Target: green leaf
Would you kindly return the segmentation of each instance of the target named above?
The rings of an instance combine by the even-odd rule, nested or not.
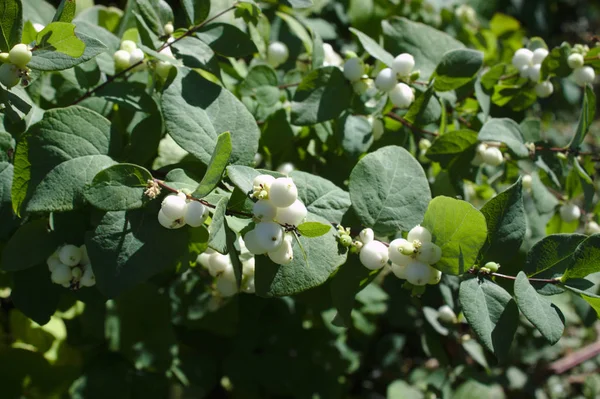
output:
[[[453,160],[457,158],[468,149],[475,146],[478,143],[477,132],[470,130],[456,130],[444,134],[436,138],[431,147],[427,150],[426,154],[427,158],[439,163],[443,168],[447,168]]]
[[[507,118],[492,118],[483,125],[479,133],[478,138],[481,141],[498,141],[506,144],[509,149],[518,157],[523,158],[528,157],[529,151],[525,144],[519,125],[514,120]]]
[[[211,222],[208,229],[209,233],[209,247],[220,253],[225,254],[227,253],[226,218],[225,219],[228,201],[228,197],[222,197],[217,203],[214,211],[211,217]]]
[[[57,9],[56,13],[53,19],[53,22],[61,22],[70,23],[74,19],[76,11],[76,0],[62,0],[60,4]]]
[[[181,0],[181,4],[185,13],[187,20],[190,25],[197,25],[204,21],[208,16],[210,12],[211,6],[211,0]]]
[[[356,35],[364,49],[372,56],[380,61],[387,66],[391,67],[394,57],[388,52],[384,49],[374,40],[369,36],[362,32],[357,29],[350,27],[349,29],[352,33]]]
[[[432,233],[434,243],[442,249],[442,259],[433,266],[443,272],[455,275],[462,274],[469,270],[475,263],[480,250],[486,242],[487,234],[487,227],[485,218],[481,212],[467,202],[444,196],[438,196],[429,203],[422,225]]]
[[[75,31],[75,25],[67,22],[53,22],[39,32],[36,39],[36,47],[33,51],[54,51],[62,53],[74,58],[81,57],[84,53],[85,47],[85,43],[76,36]]]
[[[353,94],[352,87],[343,75],[342,71],[336,67],[330,66],[314,70],[307,74],[297,88],[293,98],[291,119],[293,124],[302,126],[307,125],[311,125],[337,118],[345,109],[349,108]]]
[[[484,205],[481,210],[486,219],[488,234],[486,244],[481,250],[482,258],[502,264],[511,260],[518,252],[526,233],[526,224],[525,211],[522,194],[522,183],[520,178],[517,182],[493,198]]]
[[[590,236],[579,244],[572,255],[572,264],[570,264],[562,278],[563,282],[567,279],[583,278],[594,273],[600,272],[600,234],[595,234]]]
[[[570,150],[578,150],[586,135],[593,120],[594,120],[596,108],[596,97],[592,87],[586,84],[581,113],[576,132],[569,146]]]
[[[173,43],[171,47],[177,58],[182,60],[185,66],[192,68],[199,68],[210,72],[218,76],[220,74],[217,56],[207,44],[200,40],[194,37],[185,37]],[[171,59],[171,61],[178,62],[175,60]]]
[[[74,39],[70,39],[65,42],[63,49],[72,53],[76,53],[77,49],[84,49],[82,54],[76,58],[70,55],[54,50],[53,46],[48,46],[34,50],[32,60],[28,63],[28,67],[43,71],[55,71],[67,69],[87,61],[106,51],[107,47],[100,41],[92,37],[86,35],[78,31],[76,31],[73,37],[85,45],[82,47],[76,44]]]
[[[532,194],[534,202],[538,211],[543,214],[554,212],[555,208],[559,203],[557,199],[548,189],[541,180],[537,173],[532,173]]]
[[[9,52],[15,44],[21,43],[21,39],[23,22],[23,8],[20,0],[0,0],[0,50],[3,52]]]
[[[436,29],[421,23],[413,22],[406,18],[397,17],[382,21],[382,28],[384,36],[385,49],[392,54],[410,53],[414,56],[416,65],[420,72],[421,79],[428,79],[435,70],[437,66],[443,58],[444,54],[450,50],[461,49],[465,47],[464,45],[449,35]]]
[[[166,269],[174,267],[181,256],[188,252],[188,234],[186,228],[171,230],[165,228],[158,223],[157,217],[158,209],[148,207],[139,210],[129,211],[108,212],[103,215],[95,229],[86,235],[86,246],[95,275],[99,291],[110,298],[114,298],[123,292],[132,288],[156,274]]]
[[[506,396],[503,387],[499,384],[490,385],[488,382],[484,383],[474,379],[469,379],[457,388],[452,397],[454,399],[477,399],[481,398],[494,399],[504,399]],[[479,3],[483,5],[488,3]]]
[[[223,132],[217,138],[217,143],[214,152],[208,165],[207,170],[198,187],[193,193],[192,195],[197,198],[202,198],[209,194],[220,182],[227,166],[232,152],[231,135],[229,132]]]
[[[335,229],[331,229],[328,233],[318,239],[314,239],[301,236],[299,240],[306,254],[305,258],[297,242],[293,241],[294,260],[289,264],[281,266],[274,263],[266,256],[259,256],[255,257],[256,267],[256,291],[259,296],[283,296],[296,294],[318,286],[324,283],[335,270],[346,261],[346,251],[339,248]],[[318,216],[309,213],[307,218],[308,222],[317,222],[327,225],[328,221]]]
[[[516,303],[504,289],[487,279],[470,278],[460,283],[459,300],[465,317],[469,324],[484,347],[494,354],[502,364],[507,359],[514,336],[519,323],[519,313]]]
[[[276,11],[276,15],[284,21],[288,26],[291,32],[293,32],[302,42],[308,54],[312,54],[312,39],[306,28],[295,18],[288,14],[280,11]]]
[[[479,51],[470,49],[457,49],[446,52],[437,66],[432,78],[434,78],[434,88],[438,91],[447,91],[456,89],[464,85],[473,79],[483,64],[483,53]]]
[[[420,94],[411,105],[404,117],[409,122],[421,126],[437,122],[441,116],[441,107],[438,100],[434,95],[434,89],[433,85],[429,85],[426,91]]]
[[[231,164],[252,164],[258,148],[258,140],[260,132],[253,117],[242,103],[231,93],[222,87],[208,81],[192,70],[179,69],[177,77],[163,93],[161,104],[168,132],[176,142],[205,164],[209,163],[217,143],[217,138],[220,133],[228,131],[231,133],[232,151],[230,160]]]
[[[47,258],[56,250],[57,246],[61,244],[49,230],[47,219],[38,219],[23,225],[14,233],[3,249],[0,265],[3,270],[12,271],[24,270],[39,264],[45,264]],[[30,249],[35,247],[35,252]]]
[[[421,222],[431,196],[429,185],[423,168],[408,151],[401,147],[395,146],[387,146],[368,154],[359,161],[351,172],[349,182],[349,189],[352,206],[361,222],[364,226],[372,228],[377,234],[384,235],[394,234],[400,230],[408,230]]]
[[[233,25],[224,23],[212,23],[201,28],[196,32],[196,36],[210,46],[215,52],[224,56],[238,58],[248,56],[257,52],[257,48],[248,35]]]
[[[234,14],[235,18],[241,18],[248,24],[258,25],[259,19],[261,12],[260,8],[255,4],[253,0],[243,0],[235,3],[235,9]]]
[[[140,166],[131,164],[118,164],[103,170],[94,177],[90,185],[85,189],[84,194],[87,201],[97,208],[106,211],[113,211],[137,209],[143,206],[145,201],[144,192],[146,189],[148,182],[152,177],[151,173],[146,169]]]
[[[52,282],[50,278],[50,273],[47,266],[44,261],[44,263],[25,270],[19,271],[13,274],[13,285],[11,293],[11,299],[15,306],[28,317],[37,323],[43,325],[49,322],[51,317],[55,312],[58,306],[61,291],[65,291],[62,287]]]
[[[515,299],[520,310],[525,316],[552,345],[556,343],[561,338],[564,331],[564,325],[565,321],[562,312],[548,299],[540,295],[536,291],[531,285],[525,273],[521,271],[518,274],[514,286],[514,291]]]
[[[338,126],[342,147],[347,154],[352,157],[357,158],[362,154],[366,152],[373,142],[373,127],[366,117],[358,115],[356,116],[345,113],[339,121]]]
[[[296,227],[302,236],[310,238],[314,238],[322,236],[328,233],[333,226],[330,224],[325,224],[318,222],[305,222]]]

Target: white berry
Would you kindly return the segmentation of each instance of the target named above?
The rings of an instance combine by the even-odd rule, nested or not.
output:
[[[191,201],[186,204],[184,217],[185,223],[193,227],[197,227],[202,226],[208,215],[207,211],[204,205],[197,201]]]
[[[535,92],[538,97],[542,98],[546,98],[553,94],[554,88],[552,83],[548,80],[547,81],[541,82],[535,85]]]
[[[282,244],[276,250],[268,252],[268,256],[273,262],[277,264],[284,265],[289,264],[293,259],[293,252],[292,239],[293,239],[291,235],[286,235],[284,239]]]
[[[291,178],[284,177],[275,179],[271,185],[269,192],[269,198],[274,205],[279,208],[284,208],[289,206],[293,204],[297,199],[298,195],[298,191],[296,186]]]
[[[583,67],[585,61],[583,55],[578,53],[572,53],[574,54],[570,54],[567,60],[567,64],[571,69],[575,69]]]
[[[19,67],[24,68],[28,64],[32,57],[32,52],[26,44],[17,44],[10,50],[9,54],[9,58],[10,62]]]
[[[397,83],[396,73],[390,68],[385,68],[379,72],[375,80],[375,86],[379,89],[386,92],[392,90],[398,82]]]
[[[61,262],[62,263],[68,266],[74,266],[78,265],[81,260],[82,255],[79,247],[72,245],[68,244],[60,248],[58,252],[58,256]]]
[[[170,218],[166,216],[162,209],[161,209],[158,214],[158,220],[161,225],[166,228],[171,229],[177,229],[182,227],[185,225],[185,221],[183,217],[175,219]]]
[[[541,74],[541,64],[536,64],[530,67],[529,68],[527,73],[529,79],[534,82],[538,82],[540,80]]]
[[[53,283],[60,284],[64,284],[70,282],[72,275],[71,268],[66,265],[62,264],[55,267],[51,274],[51,279]]]
[[[179,194],[172,194],[167,196],[163,199],[162,204],[161,210],[167,218],[173,220],[185,217],[187,202],[185,194],[181,193]]]
[[[417,225],[410,230],[407,236],[407,240],[410,242],[418,241],[422,243],[431,242],[432,240],[432,236],[428,229],[419,225]]]
[[[397,278],[402,279],[406,279],[406,273],[407,265],[402,265],[394,264],[394,262],[391,266],[391,269],[393,273]]]
[[[251,294],[251,293],[255,293],[255,279],[254,277],[250,277],[246,279],[241,287],[243,292]]]
[[[79,267],[75,267],[73,268],[72,269],[72,278],[76,280],[77,281],[82,277],[83,273],[82,269]]]
[[[595,234],[599,234],[600,232],[600,225],[594,221],[590,221],[590,222],[586,224],[585,229],[585,233],[589,235]]]
[[[307,209],[305,205],[300,201],[296,200],[293,204],[288,207],[284,208],[277,208],[277,213],[275,218],[279,223],[283,224],[287,224],[297,226],[303,222],[307,215]]]
[[[522,178],[522,184],[524,188],[528,190],[531,189],[532,185],[532,180],[533,180],[531,175],[524,175]]]
[[[233,270],[233,266],[229,255],[224,255],[217,252],[213,252],[208,259],[208,271],[211,276],[216,277],[224,273],[229,269]]]
[[[525,48],[520,48],[522,49],[517,50],[513,56],[512,61],[513,66],[520,70],[525,66],[531,65],[533,60],[533,52]]]
[[[83,274],[80,279],[79,282],[81,286],[87,287],[91,287],[95,285],[96,284],[96,280],[95,275],[92,270],[91,267],[88,267],[84,268]]]
[[[124,40],[121,44],[120,49],[129,53],[132,53],[136,48],[137,50],[137,45],[134,41],[130,40]]]
[[[279,224],[272,222],[261,222],[256,225],[255,229],[257,236],[257,241],[260,247],[264,249],[266,253],[267,252],[275,251],[282,244],[284,235],[283,228]]]
[[[455,313],[450,306],[446,305],[442,305],[438,310],[438,319],[443,322],[446,323],[455,323],[457,318]]]
[[[414,99],[414,94],[412,90],[409,86],[404,83],[398,83],[389,93],[390,100],[396,107],[404,109],[409,107],[413,103]]]
[[[218,277],[216,283],[216,289],[222,297],[230,297],[234,295],[238,292],[237,282],[228,279],[223,277]]]
[[[430,277],[427,283],[427,284],[431,285],[435,285],[439,283],[441,281],[442,273],[442,272],[430,266]]]
[[[406,246],[410,246],[413,250],[410,252],[414,252],[414,248],[413,244],[402,238],[392,240],[389,245],[388,250],[388,254],[389,258],[393,264],[400,266],[405,266],[409,264],[413,260],[411,256],[404,254]]]
[[[570,203],[568,203],[561,206],[559,211],[561,219],[565,222],[569,223],[579,219],[581,215],[581,211],[579,207]]]
[[[416,259],[420,262],[431,265],[437,263],[441,259],[442,253],[441,248],[435,244],[430,242],[424,242],[420,247],[417,254]]]
[[[371,270],[376,270],[384,267],[388,260],[388,250],[386,246],[382,243],[378,241],[372,241],[362,246],[360,251],[359,256],[361,263],[367,268]]]
[[[19,68],[15,65],[9,63],[5,63],[0,65],[0,82],[6,87],[10,89],[18,84],[20,80],[20,72]]]
[[[209,259],[212,254],[216,252],[210,248],[207,248],[203,253],[199,254],[196,260],[197,264],[199,264],[204,267],[207,268],[209,267]]]
[[[113,59],[115,63],[115,67],[118,69],[125,69],[129,67],[130,65],[131,58],[131,54],[128,52],[124,50],[119,50],[114,53],[113,58]]]
[[[367,244],[373,241],[374,239],[374,231],[370,228],[364,228],[359,234],[359,238],[363,244]]]
[[[535,65],[536,64],[541,64],[548,55],[549,53],[547,49],[543,48],[538,48],[533,51],[532,63]]]
[[[155,71],[157,75],[163,79],[165,79],[168,77],[171,70],[173,66],[171,63],[164,61],[158,61],[155,65]]]
[[[249,252],[255,255],[263,254],[267,252],[265,248],[261,244],[259,240],[258,234],[255,229],[246,233],[243,238],[247,249]]]
[[[577,84],[581,86],[585,86],[586,84],[593,83],[595,78],[595,72],[593,68],[589,66],[584,66],[573,71],[573,76]]]
[[[272,183],[275,181],[275,177],[274,177],[270,175],[262,174],[264,175],[259,175],[254,178],[253,183],[253,187],[256,191],[259,187],[264,189],[268,192]]]
[[[399,75],[403,77],[409,76],[415,65],[415,61],[413,55],[406,53],[404,53],[397,56],[393,61],[391,66],[393,71]]]
[[[275,67],[287,61],[289,55],[289,51],[287,47],[284,43],[277,41],[270,43],[268,48],[267,55],[267,59],[270,64]]]
[[[374,120],[371,116],[371,120],[373,139],[376,140],[380,139],[383,135],[385,131],[385,127],[383,122],[382,120],[378,118],[374,118]]]
[[[144,60],[144,53],[141,49],[137,48],[131,52],[130,63],[130,65],[133,65]]]
[[[364,65],[362,60],[357,57],[353,57],[355,58],[351,58],[344,63],[343,70],[344,75],[350,82],[355,82],[361,79],[364,73]]]
[[[416,261],[409,264],[406,268],[406,280],[410,283],[417,286],[421,286],[425,285],[430,281],[431,275],[431,269],[429,265]]]
[[[521,78],[529,79],[529,72],[530,66],[526,65],[519,69],[519,73]]]
[[[254,217],[260,221],[271,221],[277,216],[278,208],[269,200],[264,200],[264,199],[256,202],[253,206],[253,213]]]
[[[482,155],[483,161],[485,163],[492,166],[497,166],[501,165],[504,160],[503,155],[499,148],[495,147],[488,147]]]
[[[56,252],[47,258],[47,262],[48,268],[50,272],[53,272],[56,267],[60,265],[62,265],[62,263],[59,258],[57,253]]]
[[[173,24],[169,22],[170,23],[165,24],[164,27],[165,34],[170,35],[174,32],[174,28]]]
[[[286,162],[278,166],[277,171],[285,175],[289,175],[291,173],[295,170],[295,166],[293,163],[289,162]]]
[[[248,260],[243,262],[242,263],[242,273],[243,275],[248,277],[256,275],[255,274],[255,258],[253,257]]]

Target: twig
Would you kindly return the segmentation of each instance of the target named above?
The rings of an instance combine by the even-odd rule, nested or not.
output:
[[[278,86],[277,85],[278,89],[283,89],[291,87],[293,87],[297,86],[301,84],[301,82],[297,82],[295,83],[283,84]]]
[[[516,276],[511,276],[495,272],[484,272],[480,269],[472,268],[467,272],[470,274],[476,274],[474,275],[480,274],[493,276],[511,280],[516,280]],[[527,278],[531,282],[538,282],[552,284],[558,284],[562,281],[559,279],[551,279],[533,278]]]
[[[439,136],[439,133],[426,130],[418,127],[409,122],[405,119],[398,115],[392,112],[388,112],[390,113],[385,114],[385,116],[389,117],[399,122],[410,129],[414,132],[417,132],[423,134],[427,134],[435,136]]]
[[[600,341],[597,341],[569,354],[562,358],[550,364],[547,368],[556,374],[561,374],[600,354]]]

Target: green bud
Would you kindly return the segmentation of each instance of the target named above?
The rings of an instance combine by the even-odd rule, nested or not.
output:
[[[484,268],[489,269],[491,273],[492,272],[497,272],[500,266],[498,263],[494,262],[489,262],[485,264]]]
[[[420,75],[420,70],[413,70],[410,75],[410,79],[411,81],[415,81],[419,79]]]
[[[340,244],[344,246],[344,247],[348,247],[352,245],[353,242],[351,237],[349,235],[345,235],[345,234],[339,237]]]

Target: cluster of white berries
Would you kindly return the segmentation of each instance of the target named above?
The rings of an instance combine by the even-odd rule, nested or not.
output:
[[[216,292],[222,297],[229,297],[235,295],[238,291],[238,287],[230,255],[223,255],[209,248],[197,257],[197,263],[201,265],[207,269],[210,275],[216,279],[215,284]],[[239,258],[242,264],[242,273],[241,292],[255,293],[255,282],[254,278],[255,272],[255,260],[253,254],[250,253],[245,245],[244,240],[240,237],[236,243],[236,248],[239,252]]]
[[[595,78],[595,73],[594,69],[590,66],[584,66],[585,60],[585,54],[589,51],[589,47],[585,45],[576,44],[573,49],[567,60],[567,63],[570,68],[573,69],[573,77],[575,81],[578,85],[583,86],[594,82]]]
[[[533,82],[536,83],[535,90],[537,96],[543,98],[549,97],[553,93],[554,89],[552,83],[548,80],[541,82],[539,82],[541,75],[541,67],[544,60],[549,54],[548,50],[544,48],[538,48],[533,51],[526,48],[521,48],[515,52],[512,59],[512,63],[519,71],[521,77],[529,79]]]
[[[247,249],[254,255],[266,254],[275,263],[282,265],[289,264],[293,259],[292,233],[286,233],[284,226],[298,226],[307,217],[307,210],[305,206],[298,198],[298,190],[292,179],[288,177],[275,178],[269,175],[258,175],[253,182],[253,192],[252,196],[258,200],[253,207],[253,214],[256,224],[253,230],[247,232],[243,238]]]
[[[208,208],[198,201],[189,199],[185,193],[181,192],[166,196],[162,202],[161,208],[158,214],[158,222],[164,227],[170,229],[176,229],[182,227],[186,224],[192,227],[199,227],[204,223],[208,216]]]
[[[411,54],[403,53],[394,58],[391,67],[382,69],[378,74],[375,80],[375,86],[382,91],[387,92],[391,102],[398,108],[407,108],[411,105],[415,98],[413,90],[407,84],[402,82],[398,82],[398,79],[408,81],[416,79],[417,72],[412,73],[415,65],[414,57]]]
[[[387,246],[374,238],[373,230],[369,228],[362,230],[358,237],[359,257],[362,264],[368,269],[375,270],[382,268],[390,261],[392,262],[392,270],[395,276],[401,279],[405,279],[410,283],[416,286],[422,286],[426,284],[437,284],[441,278],[441,272],[431,266],[441,259],[442,251],[436,244],[432,243],[432,235],[427,229],[421,226],[417,226],[409,231],[407,239],[399,238],[394,240]]]
[[[120,49],[114,53],[113,57],[115,64],[116,70],[124,70],[137,63],[144,60],[144,53],[137,45],[134,41],[130,40],[124,40],[121,44]]]
[[[498,166],[502,164],[504,160],[503,154],[498,147],[502,143],[496,142],[490,142],[486,143],[480,143],[477,147],[475,156],[472,162],[473,165],[478,166],[484,164],[494,166]]]
[[[578,220],[581,216],[581,212],[580,208],[576,205],[572,203],[564,203],[559,209],[559,213],[561,218],[565,223],[569,223]]]
[[[289,51],[287,46],[283,43],[278,41],[274,41],[269,44],[267,51],[267,61],[271,66],[276,67],[286,62],[289,56]]]
[[[31,59],[33,54],[28,45],[24,44],[17,44],[7,53],[0,53],[0,62],[2,63],[0,66],[0,81],[6,88],[11,88],[18,84],[22,79],[27,83],[29,80],[29,69],[27,66]]]
[[[85,245],[79,247],[69,244],[65,244],[57,249],[54,253],[47,258],[47,264],[51,275],[51,279],[53,283],[61,285],[66,288],[78,289],[81,287],[91,287],[96,284],[96,280],[87,252]]]

